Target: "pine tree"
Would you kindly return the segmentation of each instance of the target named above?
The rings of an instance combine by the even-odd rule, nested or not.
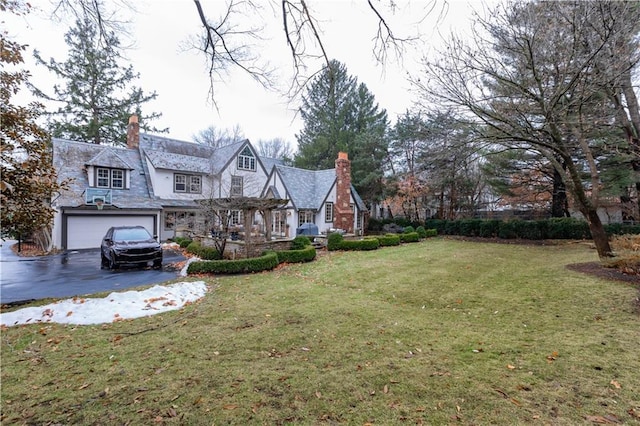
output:
[[[131,83],[139,77],[131,65],[127,67],[121,65],[120,42],[114,32],[102,35],[106,40],[101,43],[94,23],[88,19],[76,21],[76,25],[65,34],[65,41],[69,47],[69,55],[65,62],[58,62],[52,58],[48,62],[44,61],[37,50],[34,54],[38,63],[45,66],[65,83],[53,87],[53,95],[48,95],[36,88],[34,93],[45,99],[63,104],[51,114],[49,129],[52,136],[97,144],[126,145],[126,128],[130,114],[138,114],[142,129],[159,131],[145,124],[161,116],[160,112],[147,115],[141,113],[141,105],[156,98],[156,93],[147,94]]]
[[[299,148],[294,160],[297,167],[313,169],[328,169],[333,167],[338,151],[347,151],[352,161],[352,182],[366,203],[381,199],[384,167],[385,161],[388,157],[388,140],[387,136],[388,120],[386,111],[380,109],[373,95],[364,84],[358,84],[357,79],[348,74],[345,65],[335,60],[330,62],[330,66],[312,82],[305,96],[300,111],[305,126],[297,138]]]

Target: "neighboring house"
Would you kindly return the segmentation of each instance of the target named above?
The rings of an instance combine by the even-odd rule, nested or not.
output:
[[[51,202],[55,210],[53,233],[54,247],[66,249],[97,248],[110,225],[142,225],[164,242],[183,230],[205,234],[216,226],[204,215],[196,200],[241,197],[279,198],[289,200],[285,207],[271,213],[271,223],[265,224],[260,214],[255,219],[255,225],[263,231],[270,227],[272,237],[291,238],[296,235],[296,229],[304,223],[314,223],[322,234],[335,228],[351,233],[361,233],[366,207],[350,182],[350,163],[346,154],[341,152],[336,162],[336,169],[313,171],[284,166],[280,161],[260,156],[248,140],[218,148],[147,134],[140,134],[136,116],[132,116],[129,122],[126,148],[115,147],[57,139],[52,139],[54,164],[60,180],[71,179],[70,187]],[[242,226],[242,211],[231,211],[231,225]]]

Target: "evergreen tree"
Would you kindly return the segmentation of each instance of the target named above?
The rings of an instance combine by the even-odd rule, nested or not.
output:
[[[130,114],[137,114],[142,128],[146,130],[160,131],[145,124],[161,116],[160,112],[147,115],[141,114],[141,105],[158,97],[156,93],[146,94],[139,88],[132,85],[132,81],[138,78],[139,74],[135,73],[132,66],[125,67],[120,64],[120,43],[115,33],[102,34],[106,41],[102,44],[95,25],[90,19],[76,20],[76,26],[65,35],[65,41],[69,47],[69,55],[65,62],[58,62],[52,58],[48,62],[44,61],[38,52],[34,52],[37,62],[45,66],[65,83],[53,87],[53,96],[35,88],[35,93],[46,100],[58,102],[62,104],[56,111],[50,113],[50,131],[53,136],[79,141],[101,144],[126,145],[126,128]]]
[[[380,199],[383,191],[383,181],[384,165],[388,157],[388,120],[386,111],[380,109],[374,97],[364,84],[358,84],[357,79],[348,74],[345,65],[333,60],[328,68],[313,81],[303,99],[303,104],[300,110],[304,123],[303,131],[297,136],[298,150],[294,160],[296,166],[311,169],[326,169],[334,167],[334,162],[339,151],[347,152],[352,160],[352,182],[367,204]]]

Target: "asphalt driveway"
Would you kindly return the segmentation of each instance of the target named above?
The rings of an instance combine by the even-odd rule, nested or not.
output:
[[[64,298],[125,289],[136,286],[157,284],[179,277],[179,271],[171,267],[173,263],[186,260],[181,253],[173,250],[164,250],[163,268],[159,270],[148,268],[124,268],[113,271],[100,269],[100,249],[70,251],[54,255],[39,257],[19,257],[10,248],[16,241],[1,241],[0,254],[0,304],[6,304],[48,298]]]

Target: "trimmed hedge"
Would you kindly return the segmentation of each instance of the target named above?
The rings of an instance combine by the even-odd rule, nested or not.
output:
[[[290,250],[300,250],[312,244],[310,239],[308,237],[304,236],[296,236],[292,241],[291,243]]]
[[[439,234],[490,238],[497,237],[507,239],[513,239],[517,238],[534,240],[547,239],[587,239],[591,238],[589,227],[586,221],[574,218],[550,218],[552,219],[530,220],[515,219],[507,220],[484,219],[442,220],[432,219],[425,221],[425,227],[436,229]],[[618,234],[640,234],[640,225],[611,224],[605,226],[605,230],[609,235]]]
[[[328,235],[327,240],[327,248],[330,252],[331,251],[339,250],[340,248],[341,243],[344,241],[344,237],[339,233],[332,233]]]
[[[400,235],[396,234],[386,234],[384,235],[376,236],[377,240],[379,241],[379,245],[382,247],[389,246],[396,246],[400,244]]]
[[[363,250],[376,250],[380,245],[378,238],[366,238],[359,240],[345,240],[341,234],[337,233],[333,233],[328,236],[327,247],[329,251],[343,250],[348,251]]]
[[[279,263],[277,254],[273,251],[268,251],[260,257],[246,259],[226,260],[218,260],[198,261],[190,263],[187,269],[188,274],[208,273],[227,274],[250,273],[274,269]]]
[[[424,238],[436,237],[438,234],[437,230],[435,229],[426,229],[425,232]]]
[[[405,233],[401,234],[398,234],[402,243],[406,243],[417,242],[420,240],[419,234],[418,233],[414,231],[414,232]]]
[[[316,256],[316,248],[309,243],[308,245],[301,249],[281,251],[276,251],[277,257],[279,263],[297,263],[308,262],[314,260]]]
[[[200,243],[196,241],[192,241],[186,248],[187,251],[204,260],[217,260],[222,259],[222,257],[218,250],[212,247],[203,247]]]

